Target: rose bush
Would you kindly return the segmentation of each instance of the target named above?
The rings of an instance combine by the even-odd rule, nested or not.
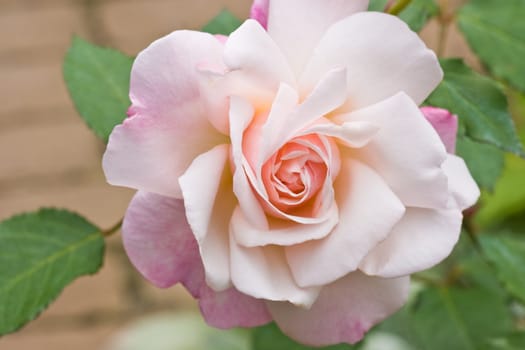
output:
[[[208,323],[219,328],[259,326],[274,320],[287,335],[305,344],[320,345],[359,341],[368,329],[398,309],[407,299],[410,274],[431,267],[445,258],[456,244],[461,228],[463,210],[474,204],[480,194],[463,161],[453,154],[457,121],[452,115],[418,107],[442,79],[442,71],[434,53],[397,17],[367,11],[368,0],[275,0],[254,2],[252,16],[226,40],[205,33],[179,30],[153,43],[136,57],[131,76],[129,117],[113,131],[102,163],[109,183],[139,190],[127,210],[123,227],[124,246],[132,262],[145,277],[161,288],[180,282],[195,296]]]

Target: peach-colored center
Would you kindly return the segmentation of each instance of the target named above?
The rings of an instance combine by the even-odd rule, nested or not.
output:
[[[321,204],[317,196],[323,188],[329,174],[329,166],[330,152],[336,147],[331,139],[313,134],[292,138],[264,163],[262,170],[262,181],[268,194],[269,202],[280,211],[290,214],[298,215],[315,216]],[[275,214],[270,210],[270,214]]]

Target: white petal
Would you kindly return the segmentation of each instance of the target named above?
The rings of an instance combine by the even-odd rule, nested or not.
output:
[[[244,217],[240,210],[235,210],[231,225],[231,232],[239,244],[248,247],[253,247],[271,245],[287,246],[297,244],[308,241],[320,239],[328,235],[337,224],[339,219],[337,207],[334,204],[327,220],[317,224],[302,224],[280,220],[276,220],[270,221],[270,227],[265,230],[259,229],[251,225]]]
[[[378,126],[367,121],[355,121],[343,123],[341,126],[330,122],[317,124],[307,128],[301,132],[301,135],[305,135],[315,133],[337,138],[343,145],[353,148],[360,148],[368,144],[380,129]]]
[[[394,228],[391,234],[375,248],[370,253],[360,265],[361,270],[370,275],[377,275],[383,277],[399,277],[430,268],[443,260],[450,254],[458,239],[461,231],[462,217],[461,211],[453,204],[451,208],[439,210],[415,208],[408,208],[406,214]]]
[[[180,198],[181,194],[177,179],[186,169],[195,157],[215,146],[226,141],[225,136],[218,132],[213,125],[222,131],[222,127],[227,124],[226,95],[221,91],[210,92],[207,79],[198,71],[197,66],[202,63],[222,65],[222,46],[213,36],[203,33],[187,31],[177,31],[155,42],[137,56],[131,72],[130,95],[132,106],[129,111],[131,116],[120,125],[116,127],[111,135],[103,161],[104,172],[109,183],[172,197]]]
[[[405,209],[402,204],[385,183],[375,172],[365,165],[356,161],[347,159],[343,161],[340,174],[334,186],[338,205],[340,222],[330,235],[321,240],[308,242],[286,248],[286,256],[295,279],[300,286],[307,286],[324,285],[332,282],[357,269],[358,265],[371,249],[388,236],[391,230],[403,215]]]
[[[289,117],[297,106],[299,101],[299,97],[297,93],[293,88],[286,84],[281,84],[274,101],[267,119],[262,128],[262,136],[260,140],[258,160],[255,171],[260,175],[260,169],[265,161],[271,156],[282,143],[282,136],[279,138],[279,134],[287,131],[286,123],[288,122]]]
[[[229,266],[229,244],[228,240],[229,228],[229,223],[236,203],[229,180],[231,176],[228,165],[230,145],[221,145],[196,158],[184,175],[178,179],[182,190],[186,212],[186,216],[199,245],[200,254],[205,268],[207,284],[216,291],[223,291],[231,286]]]
[[[235,31],[231,34],[225,46],[224,53],[224,60],[229,69],[234,70],[240,70],[247,75],[245,77],[252,80],[254,84],[264,85],[273,90],[277,89],[281,81],[295,87],[295,78],[289,67],[288,63],[279,48],[260,24],[254,20],[247,20]]]
[[[230,133],[233,163],[235,167],[233,178],[233,189],[244,215],[250,222],[253,225],[260,228],[264,228],[268,227],[264,211],[260,205],[249,182],[244,169],[244,159],[242,146],[243,142],[243,136],[244,132],[253,118],[254,110],[252,106],[245,100],[239,97],[233,96],[230,102]]]
[[[463,159],[452,154],[448,154],[447,158],[443,164],[443,169],[448,179],[449,190],[451,193],[460,209],[464,210],[470,207],[476,203],[480,195],[480,190],[476,183],[473,179]]]
[[[378,125],[380,129],[373,139],[365,147],[353,150],[353,154],[376,170],[385,180],[396,194],[406,206],[433,208],[445,208],[449,199],[447,178],[442,168],[443,163],[447,157],[445,148],[437,133],[427,121],[412,100],[405,93],[399,93],[391,98],[369,107],[349,114],[340,118],[344,121],[367,121]]]
[[[335,68],[346,67],[348,75],[348,95],[350,103],[349,107],[353,110],[371,105],[402,91],[406,92],[419,106],[441,81],[443,74],[436,56],[432,51],[428,49],[416,33],[412,32],[404,22],[395,16],[374,12],[362,12],[354,15],[335,24],[329,29],[316,48],[314,56],[308,64],[304,74],[300,80],[300,87],[310,89],[325,73]]]
[[[319,288],[301,288],[295,283],[288,266],[281,247],[274,246],[247,248],[239,245],[231,235],[230,241],[232,281],[236,288],[243,293],[255,298],[278,301],[288,301],[296,305],[304,307],[308,307],[313,304],[319,293]]]
[[[264,147],[263,154],[264,159],[268,158],[293,137],[302,129],[306,127],[313,122],[340,107],[346,101],[346,82],[345,78],[346,74],[344,69],[334,69],[325,74],[313,90],[305,100],[290,113],[281,116],[282,121],[276,123],[277,113],[271,116],[263,127],[266,135],[271,131],[275,135],[271,138],[273,142]],[[293,100],[289,96],[288,100]]]
[[[299,75],[311,54],[315,46],[326,30],[334,23],[359,11],[366,11],[368,6],[368,0],[270,0],[268,24],[268,32],[276,42],[287,57],[295,73]]]

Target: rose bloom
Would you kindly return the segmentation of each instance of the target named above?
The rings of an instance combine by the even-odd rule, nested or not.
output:
[[[430,108],[420,111],[419,106],[439,83],[443,74],[435,54],[399,18],[381,13],[367,12],[368,0],[274,0],[255,2],[251,18],[227,38],[194,31],[177,31],[156,41],[138,55],[132,69],[129,117],[113,131],[102,163],[109,183],[138,189],[123,220],[124,246],[133,264],[149,281],[162,288],[181,282],[197,300],[208,324],[221,328],[252,327],[275,321],[284,333],[302,343],[317,346],[361,340],[367,330],[400,308],[407,299],[410,274],[436,265],[448,255],[459,238],[463,210],[474,204],[480,194],[462,159],[453,154],[458,119],[446,111]]]

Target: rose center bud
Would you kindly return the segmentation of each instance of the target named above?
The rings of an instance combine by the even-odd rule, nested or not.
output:
[[[334,178],[330,173],[330,164],[333,158],[340,156],[333,151],[338,149],[330,138],[313,134],[293,138],[285,144],[266,161],[262,170],[263,183],[268,194],[270,203],[279,210],[289,214],[304,216],[315,216],[323,204],[322,192],[329,189]]]

